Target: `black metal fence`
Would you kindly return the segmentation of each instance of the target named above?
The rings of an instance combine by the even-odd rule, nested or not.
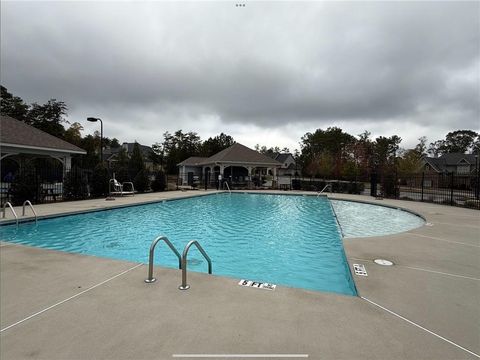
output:
[[[398,180],[397,190],[395,198],[401,199],[436,203],[448,205],[480,209],[479,191],[480,191],[478,175],[446,174],[432,174],[422,173],[399,177]]]
[[[21,205],[25,200],[29,200],[35,204],[52,202],[66,200],[74,200],[85,199],[91,197],[91,191],[93,174],[93,170],[86,170],[75,167],[71,169],[63,169],[59,166],[41,168],[31,167],[25,167],[4,176],[0,186],[0,200],[2,205],[8,201],[15,205]]]
[[[57,166],[45,167],[31,167],[22,167],[2,175],[0,186],[0,202],[2,207],[8,201],[15,206],[22,205],[25,200],[29,200],[34,204],[46,203],[60,201],[80,200],[107,196],[109,192],[109,182],[114,176],[113,170],[106,168],[84,169],[76,166],[66,169]],[[164,191],[166,186],[166,177],[161,173],[155,173],[145,172],[141,177],[133,176],[122,181],[134,181],[137,192],[149,191]]]
[[[271,188],[289,190],[320,191],[324,189],[327,184],[331,184],[331,191],[338,193],[363,194],[388,198],[436,203],[440,204],[480,209],[480,187],[478,174],[438,174],[423,173],[419,174],[399,175],[394,174],[384,175],[373,174],[369,180],[349,181],[312,178],[286,177],[279,177],[275,182],[256,184],[251,180],[249,188],[265,188],[268,184]],[[0,186],[0,200],[2,207],[7,200],[16,205],[20,205],[27,199],[35,204],[69,200],[79,200],[104,196],[108,194],[108,181],[113,177],[113,170],[104,168],[101,172],[97,169],[85,169],[75,166],[70,169],[65,169],[60,166],[43,166],[41,167],[25,167],[13,172],[2,170]],[[146,191],[178,190],[182,184],[181,178],[177,175],[165,175],[157,173],[148,173]],[[204,188],[204,184],[200,178],[196,188]],[[215,183],[209,183],[209,187],[215,187]],[[135,176],[129,181],[134,181]]]
[[[291,189],[295,190],[312,191],[319,192],[323,190],[325,192],[343,193],[356,194],[363,194],[365,190],[365,183],[358,181],[332,180],[327,179],[307,178],[298,178],[292,177],[291,182]]]

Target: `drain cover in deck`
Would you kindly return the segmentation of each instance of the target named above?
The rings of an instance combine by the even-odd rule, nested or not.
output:
[[[374,262],[379,265],[386,266],[390,266],[394,265],[394,263],[388,260],[382,259],[375,259]]]

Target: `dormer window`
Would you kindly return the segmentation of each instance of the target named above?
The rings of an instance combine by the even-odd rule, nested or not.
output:
[[[466,174],[470,173],[470,165],[461,164],[463,165],[457,165],[457,173],[460,174]]]

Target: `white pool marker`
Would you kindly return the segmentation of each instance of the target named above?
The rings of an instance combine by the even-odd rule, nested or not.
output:
[[[386,266],[390,266],[394,265],[394,263],[388,260],[382,259],[375,259],[374,262],[379,265]]]
[[[274,291],[277,285],[269,283],[265,283],[248,280],[243,279],[237,284],[244,287],[248,287],[262,289]]]
[[[354,268],[355,275],[362,276],[368,276],[367,272],[364,265],[362,264],[353,264],[353,268]]]

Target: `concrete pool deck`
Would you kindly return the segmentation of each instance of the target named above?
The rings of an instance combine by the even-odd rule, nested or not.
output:
[[[143,282],[148,266],[138,264],[54,251],[2,242],[0,248],[0,359],[167,359],[184,354],[272,354],[306,356],[316,359],[476,359],[480,353],[480,211],[423,203],[394,200],[376,200],[370,197],[332,193],[331,198],[357,200],[405,208],[418,213],[426,218],[428,225],[403,233],[387,236],[344,240],[345,251],[351,268],[354,263],[365,265],[369,277],[353,276],[360,296],[354,297],[282,287],[270,291],[239,287],[236,279],[189,272],[190,291],[176,290],[182,278],[179,270],[155,268],[156,283],[148,285]],[[147,194],[121,198],[110,202],[103,199],[49,204],[35,206],[40,217],[203,194],[204,190]],[[373,264],[373,260],[378,258],[391,260],[396,264],[390,267]]]

